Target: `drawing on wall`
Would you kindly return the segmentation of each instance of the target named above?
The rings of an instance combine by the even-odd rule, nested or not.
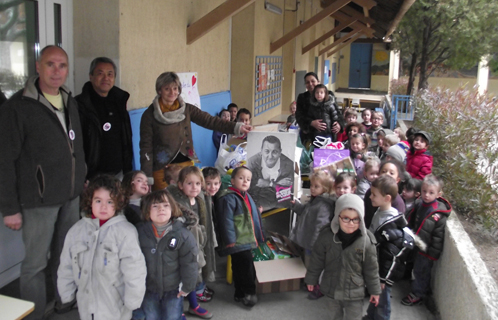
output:
[[[185,102],[192,104],[201,109],[200,96],[198,90],[198,72],[190,72],[188,73],[177,73],[178,76],[182,85],[182,91],[181,96]]]
[[[249,193],[252,196],[258,207],[262,206],[264,210],[276,208],[290,207],[290,202],[293,197],[293,190],[295,165],[294,162],[296,143],[296,133],[274,132],[249,132],[247,139],[247,155],[248,161],[247,166],[252,172],[252,178]]]
[[[389,68],[390,56],[389,51],[383,50],[375,50],[375,47],[372,53],[372,61],[371,74],[374,75],[389,75]]]

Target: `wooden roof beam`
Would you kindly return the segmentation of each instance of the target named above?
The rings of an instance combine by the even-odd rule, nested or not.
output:
[[[349,40],[343,43],[336,48],[332,51],[328,53],[327,52],[327,57],[331,57],[330,56],[338,51],[344,47],[351,44],[353,42],[358,39],[361,35],[359,32],[358,34],[357,34]]]
[[[406,13],[416,0],[404,0],[404,1],[400,9],[388,28],[388,29],[384,38],[388,38],[394,31]]]
[[[351,0],[339,0],[331,4],[315,15],[274,42],[270,43],[270,53],[274,52],[293,39],[317,23],[321,21],[348,4]]]
[[[366,26],[364,26],[360,29],[355,29],[351,31],[351,32],[337,40],[333,43],[319,51],[319,55],[321,55],[326,52],[335,47],[339,45],[350,38],[358,34],[361,36],[361,33],[359,33],[368,27]]]
[[[255,2],[257,0],[227,0],[216,8],[211,11],[198,20],[193,23],[187,27],[187,45],[191,44],[206,34],[226,19],[236,14],[244,9],[248,6]]]
[[[376,1],[372,0],[351,0],[355,3],[364,8],[367,8],[369,10],[373,7],[377,5]]]
[[[336,27],[318,38],[307,45],[302,49],[302,54],[304,54],[319,44],[347,27],[351,26],[353,23],[357,21],[355,18],[349,18],[349,19],[341,23]]]
[[[347,19],[345,18],[353,17],[367,25],[370,24],[370,25],[375,23],[375,20],[369,17],[367,17],[363,14],[352,8],[348,6],[347,7],[343,7],[340,11],[334,14],[334,16],[339,16],[343,18],[341,19]]]
[[[350,26],[354,29],[362,29],[362,33],[366,35],[367,37],[371,38],[374,36],[375,30],[369,27],[367,28],[362,28],[367,24],[361,23],[363,22],[356,21]],[[341,22],[348,21],[351,17],[341,12],[337,12],[332,15],[332,17],[340,21]],[[359,14],[361,17],[363,21],[367,21],[368,22],[372,21],[372,25],[374,21],[374,20],[370,18],[363,19],[365,18],[363,15]],[[358,18],[358,16],[357,16],[353,18]]]

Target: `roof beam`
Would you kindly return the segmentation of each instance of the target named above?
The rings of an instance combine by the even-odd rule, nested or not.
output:
[[[317,23],[321,21],[348,4],[351,0],[338,0],[325,8],[314,16],[309,19],[302,24],[295,28],[279,39],[274,42],[270,43],[270,53],[274,52],[280,48],[288,42],[296,37]]]
[[[367,17],[363,14],[352,8],[348,6],[347,7],[343,7],[340,11],[334,14],[334,16],[341,16],[342,14],[343,19],[348,18],[348,16],[349,16],[353,17],[362,22],[365,24],[374,24],[375,20],[369,17]]]
[[[377,5],[377,3],[373,0],[353,0],[353,2],[354,2],[360,6],[361,6],[368,9],[369,10],[373,7]]]
[[[389,37],[394,31],[408,10],[413,4],[416,0],[405,0],[402,5],[400,9],[394,19],[392,20],[384,37],[385,38]]]
[[[216,8],[211,11],[195,22],[187,27],[187,45],[191,44],[206,34],[226,19],[236,14],[257,0],[227,0]]]
[[[331,57],[330,56],[338,51],[344,47],[351,44],[353,42],[358,39],[361,35],[359,32],[358,34],[357,34],[349,40],[343,43],[332,51],[328,53],[327,52],[327,57]]]
[[[362,28],[366,25],[373,24],[374,20],[370,18],[367,18],[362,15],[358,13],[359,14],[353,17],[354,18],[359,20],[361,20],[357,18],[361,18],[362,21],[367,22],[372,22],[370,23],[364,24],[364,23],[357,21],[355,22],[350,26],[354,29],[362,29],[362,33],[366,35],[367,37],[372,38],[374,35],[375,30],[369,27],[367,28]],[[351,17],[339,11],[333,14],[332,17],[342,22],[348,21]],[[355,11],[354,8],[353,11]]]
[[[356,34],[359,34],[361,37],[361,33],[360,32],[364,29],[368,27],[364,26],[363,27],[362,29],[355,29],[351,31],[351,32],[337,40],[333,43],[319,51],[319,55],[321,55],[326,52],[347,40],[352,37]]]
[[[334,36],[334,35],[347,27],[351,26],[353,23],[357,21],[356,18],[349,18],[349,19],[341,23],[336,27],[318,38],[307,45],[302,49],[302,54],[304,54],[322,42],[331,37]]]

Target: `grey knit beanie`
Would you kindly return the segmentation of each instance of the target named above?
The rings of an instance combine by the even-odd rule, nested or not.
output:
[[[338,233],[340,227],[339,224],[339,216],[342,211],[346,209],[351,209],[357,211],[360,219],[360,224],[359,228],[363,236],[367,236],[364,220],[364,203],[362,199],[358,195],[354,194],[345,194],[340,196],[336,202],[335,206],[335,210],[333,219],[331,223],[331,228],[334,233]]]
[[[394,145],[390,147],[389,147],[386,153],[386,155],[388,155],[397,160],[404,163],[406,158],[406,152],[398,145]]]

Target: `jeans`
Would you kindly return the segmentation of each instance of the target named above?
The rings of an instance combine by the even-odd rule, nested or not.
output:
[[[148,320],[181,320],[183,312],[183,297],[177,297],[179,290],[171,290],[173,291],[168,291],[163,294],[162,297],[158,294],[147,291],[144,298],[141,309],[145,312],[145,318]]]
[[[367,312],[368,319],[373,320],[389,320],[391,313],[391,291],[392,287],[387,285],[386,285],[379,298],[379,302],[376,308],[373,303],[370,303],[368,307]]]
[[[49,206],[27,209],[22,210],[23,225],[22,226],[22,236],[25,249],[25,257],[21,264],[20,285],[21,299],[35,302],[35,307],[34,312],[27,316],[26,319],[42,319],[45,311],[46,303],[46,278],[44,270],[49,265],[56,294],[56,301],[62,305],[60,298],[57,292],[57,271],[60,261],[60,257],[67,232],[79,219],[79,197],[60,205]]]
[[[415,258],[413,269],[413,273],[415,278],[412,284],[412,293],[420,298],[424,298],[427,294],[430,288],[431,276],[432,268],[434,261],[418,253]]]
[[[204,291],[206,287],[206,285],[205,281],[203,281],[197,284],[195,290],[197,295],[198,294],[203,294]]]

